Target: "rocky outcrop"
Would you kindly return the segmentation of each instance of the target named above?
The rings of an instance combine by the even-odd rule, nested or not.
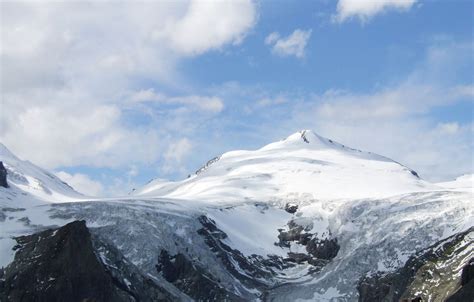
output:
[[[194,264],[183,254],[179,253],[172,256],[166,251],[162,250],[160,254],[158,263],[156,267],[157,270],[166,280],[174,285],[187,295],[198,301],[245,301],[245,300],[227,290],[219,284],[221,280],[217,280],[210,275],[202,268]]]
[[[7,180],[7,171],[5,167],[4,166],[2,161],[0,161],[0,187],[8,188],[9,186]]]
[[[472,302],[474,283],[472,277],[472,262],[469,258],[474,248],[472,240],[474,228],[442,240],[410,257],[403,267],[391,273],[378,273],[364,277],[358,282],[359,302],[378,301],[394,302],[399,301],[409,302],[422,301],[461,301]],[[459,268],[465,263],[462,274],[464,278],[459,278]]]
[[[213,164],[220,160],[220,156],[218,156],[211,159],[203,166],[197,170],[196,169],[195,175],[198,175],[205,171]]]
[[[471,258],[469,261],[463,268],[461,276],[461,286],[464,286],[470,283],[474,280],[474,258]]]
[[[147,280],[141,277],[141,289],[148,287],[141,292],[132,288],[130,282],[124,280],[123,276],[114,276],[95,253],[90,233],[86,226],[85,221],[75,221],[55,230],[51,229],[34,234],[15,238],[18,244],[15,246],[16,254],[13,262],[0,272],[0,301],[138,301],[172,301],[167,294],[161,292],[158,286],[147,284]],[[154,293],[148,289],[155,288]]]
[[[445,302],[468,301],[472,301],[474,296],[474,258],[471,258],[470,260],[463,268],[461,276],[461,285],[459,289],[450,297]]]
[[[116,287],[113,282],[111,277],[106,274],[102,265],[97,258],[92,247],[91,238],[84,221],[76,221],[56,230],[48,230],[28,236],[17,237],[16,255],[14,261],[5,269],[0,287],[1,301],[114,301],[133,301],[129,294]]]
[[[280,246],[289,248],[293,242],[305,247],[306,253],[296,253],[290,252],[288,255],[287,260],[299,263],[307,262],[317,267],[322,267],[329,261],[336,257],[340,247],[337,241],[337,238],[330,238],[321,239],[316,236],[316,234],[310,233],[311,227],[299,225],[292,220],[288,224],[288,230],[279,229],[278,241],[276,244]]]
[[[233,249],[222,241],[227,238],[226,234],[218,228],[213,220],[203,215],[198,218],[203,228],[198,230],[198,234],[204,237],[204,241],[210,249],[216,256],[224,266],[232,275],[249,288],[266,289],[275,275],[271,268],[279,268],[283,263],[278,259],[271,257],[264,259],[256,255],[249,258],[245,257],[240,251]],[[266,280],[269,282],[264,282],[261,280]]]
[[[298,205],[296,204],[290,203],[286,203],[285,206],[285,211],[291,214],[297,213],[296,212],[298,209]]]
[[[376,274],[376,275],[370,277],[366,277],[359,282],[358,287],[359,297],[359,301],[396,301],[396,295],[395,288],[392,284],[391,275]]]

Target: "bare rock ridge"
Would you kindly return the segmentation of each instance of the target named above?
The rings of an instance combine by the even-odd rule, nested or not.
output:
[[[84,221],[74,221],[60,228],[47,230],[30,235],[17,237],[16,253],[14,261],[0,272],[0,301],[123,301],[168,301],[172,300],[155,286],[154,292],[147,290],[140,292],[134,292],[131,286],[120,280],[113,276],[97,256],[91,239],[91,235]],[[144,283],[137,284],[143,288],[148,283],[138,280]]]
[[[9,186],[7,180],[7,171],[5,167],[4,166],[2,161],[0,161],[0,186],[6,188],[10,187]]]
[[[443,301],[472,302],[474,295],[474,258],[470,258],[474,249],[474,243],[471,241],[474,234],[474,227],[469,230],[452,236],[433,245],[426,249],[421,251],[410,257],[404,266],[391,273],[380,273],[362,278],[358,284],[359,302],[380,301],[394,302],[399,301],[407,302],[424,301]],[[463,267],[461,279],[456,268]],[[466,245],[466,241],[471,242]]]
[[[469,262],[463,267],[461,277],[461,285],[459,289],[451,296],[446,300],[447,302],[466,301],[472,301],[474,294],[474,258],[471,258]]]

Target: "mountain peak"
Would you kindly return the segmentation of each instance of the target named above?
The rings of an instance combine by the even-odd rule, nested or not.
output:
[[[416,173],[396,162],[380,155],[351,148],[321,136],[310,130],[301,130],[280,141],[269,144],[257,150],[246,150],[230,151],[217,158],[213,159],[195,176],[179,182],[161,184],[151,184],[137,191],[138,195],[142,194],[171,198],[213,200],[219,202],[231,200],[266,200],[278,198],[285,199],[298,194],[320,199],[367,198],[386,196],[429,189],[430,185],[417,177]]]
[[[316,134],[316,133],[311,130],[301,130],[289,136],[286,140],[291,140],[289,141],[297,140],[301,140],[306,143],[315,142],[315,141],[319,141],[322,137]]]
[[[279,149],[292,149],[290,150],[299,149],[330,149],[334,148],[338,149],[344,146],[320,135],[315,132],[311,130],[304,129],[294,133],[282,140],[274,143],[270,143],[270,144],[263,147],[262,150]]]

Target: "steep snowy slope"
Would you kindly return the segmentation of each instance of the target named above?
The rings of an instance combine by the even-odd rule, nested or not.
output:
[[[4,145],[0,143],[0,161],[2,161],[7,171],[8,177],[8,183],[11,187],[10,192],[18,192],[20,189],[22,193],[26,193],[32,196],[36,199],[42,200],[46,202],[65,202],[83,198],[85,197],[76,191],[71,187],[53,174],[27,161],[21,160],[8,150]],[[0,201],[1,201],[5,194],[0,195]]]
[[[415,172],[400,164],[382,156],[353,149],[320,136],[311,131],[306,130],[294,134],[282,141],[270,144],[256,151],[232,151],[210,161],[193,176],[181,182],[172,182],[154,181],[133,193],[137,196],[159,196],[171,198],[211,200],[216,202],[246,200],[266,201],[273,198],[296,198],[307,195],[317,199],[359,198],[391,196],[397,194],[435,189],[435,187],[419,178]]]
[[[76,191],[53,174],[27,161],[21,160],[0,143],[0,161],[6,175],[7,188],[0,186],[0,267],[12,260],[14,252],[10,249],[15,245],[15,241],[10,237],[28,233],[32,231],[30,224],[31,220],[37,218],[39,225],[49,224],[50,219],[37,206],[61,202],[69,202],[87,198]],[[12,214],[22,215],[13,220]]]

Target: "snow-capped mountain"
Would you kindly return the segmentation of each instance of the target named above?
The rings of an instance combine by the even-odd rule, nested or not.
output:
[[[65,202],[83,198],[85,197],[73,189],[73,188],[53,174],[27,161],[21,160],[12,153],[7,147],[0,143],[0,161],[2,161],[8,175],[7,180],[12,189],[7,192],[11,193],[13,191],[27,193],[35,198],[32,198],[46,202]],[[3,193],[0,200],[4,197]]]
[[[210,161],[189,178],[179,182],[153,181],[133,193],[139,196],[159,196],[171,198],[212,200],[217,202],[247,200],[265,201],[275,198],[298,198],[303,195],[307,198],[324,199],[358,198],[381,197],[410,192],[433,190],[435,186],[419,178],[416,172],[388,158],[375,154],[354,149],[320,136],[309,130],[305,130],[293,134],[284,140],[270,144],[256,151],[232,151],[215,158]]]
[[[352,149],[308,131],[302,131],[258,150],[229,152],[210,161],[193,176],[180,182],[154,181],[137,191],[136,195],[120,198],[92,199],[79,195],[49,173],[6,152],[0,159],[5,163],[9,188],[0,188],[0,268],[0,299],[19,300],[23,297],[40,297],[44,300],[68,300],[70,280],[74,280],[76,300],[88,299],[128,301],[397,301],[401,299],[429,301],[441,301],[468,296],[474,285],[470,262],[474,263],[474,197],[472,191],[448,184],[435,185],[423,180],[413,170],[382,156]],[[39,194],[30,185],[38,181],[46,188]],[[74,263],[82,263],[81,268],[66,269]],[[19,175],[28,180],[26,184],[17,180]]]

